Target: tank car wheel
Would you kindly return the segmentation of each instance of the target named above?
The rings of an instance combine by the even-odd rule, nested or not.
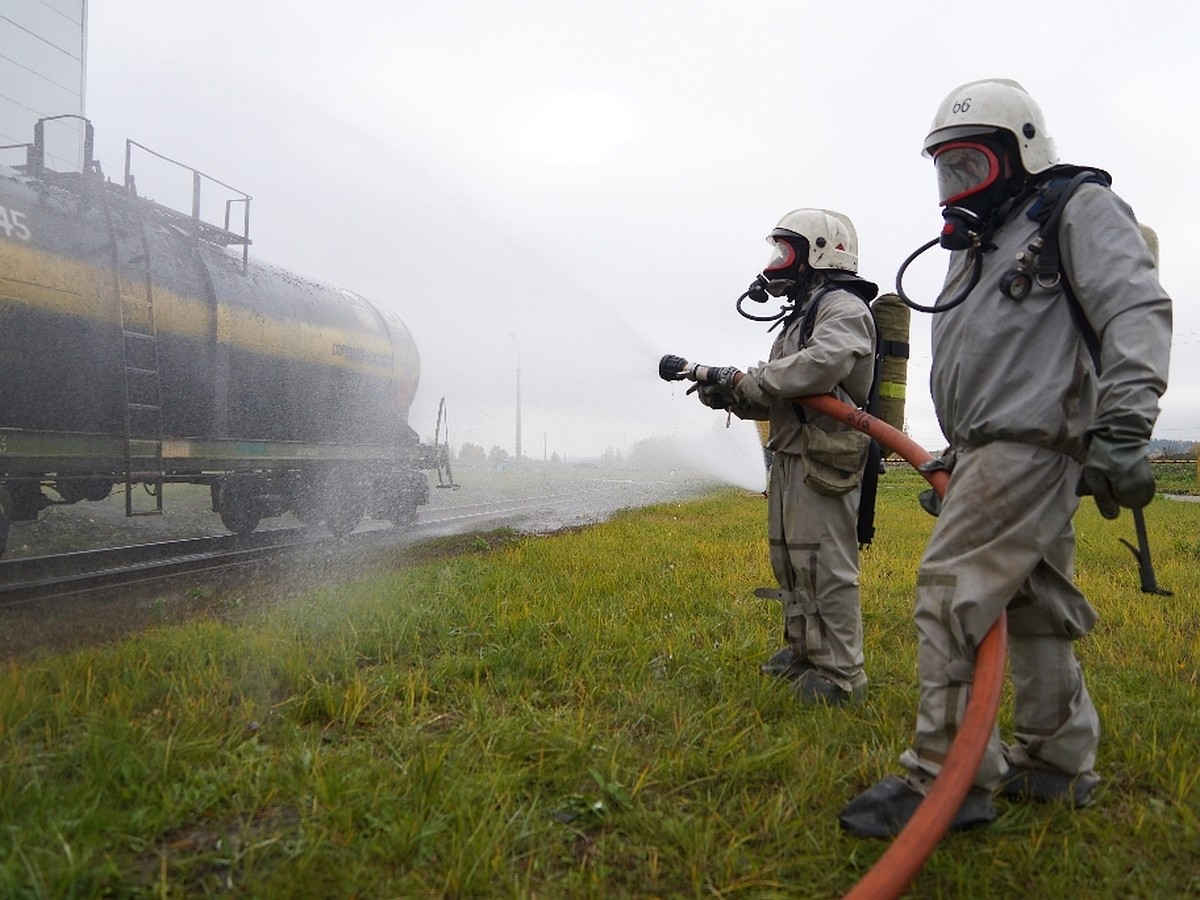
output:
[[[380,513],[396,526],[401,527],[409,525],[417,520],[418,509],[421,505],[429,502],[429,484],[424,471],[412,470],[395,477],[395,482],[391,489],[381,500]]]
[[[248,479],[228,478],[221,483],[217,493],[218,512],[223,525],[230,531],[238,535],[245,535],[254,531],[263,517],[255,507],[252,484]]]
[[[411,524],[416,521],[418,514],[418,510],[415,503],[407,502],[402,502],[395,507],[392,513],[389,517],[393,525],[400,527]]]
[[[292,513],[304,526],[311,527],[320,523],[322,517],[318,492],[311,481],[305,481],[292,487],[289,505]]]
[[[361,503],[351,497],[344,496],[332,499],[324,511],[324,519],[327,526],[336,538],[343,538],[350,534],[360,522],[363,515],[363,508]]]
[[[312,482],[293,494],[291,504],[292,513],[308,528],[323,522],[337,538],[345,537],[358,525],[364,513],[364,505],[358,498],[347,493],[346,488],[333,478],[326,478],[318,482]]]
[[[41,511],[52,504],[42,491],[40,484],[33,482],[10,483],[6,491],[9,504],[7,512],[10,521],[36,521]]]
[[[366,504],[353,471],[344,469],[335,469],[323,473],[311,479],[306,487],[293,499],[293,508],[299,518],[307,524],[321,519],[336,538],[343,538],[352,532],[365,514]]]

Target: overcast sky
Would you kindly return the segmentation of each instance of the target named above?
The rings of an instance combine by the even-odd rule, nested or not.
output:
[[[1064,162],[1097,165],[1113,173],[1115,189],[1161,237],[1162,281],[1175,301],[1174,357],[1156,437],[1200,441],[1200,314],[1193,300],[1200,285],[1200,182],[1194,169],[1200,4],[1185,2],[846,3],[581,0],[376,0],[317,5],[271,0],[94,0],[89,5],[87,112],[97,128],[97,157],[119,178],[127,136],[253,194],[253,255],[392,307],[405,319],[422,352],[422,383],[410,422],[428,440],[440,397],[447,397],[452,441],[513,448],[516,369],[520,362],[524,453],[593,456],[655,434],[733,440],[739,466],[756,466],[753,429],[735,421],[732,435],[721,434],[724,418],[656,377],[657,360],[668,351],[708,364],[750,366],[769,352],[767,326],[739,318],[733,304],[767,259],[766,235],[785,211],[802,206],[838,208],[857,223],[862,274],[889,290],[906,255],[941,229],[932,165],[919,152],[933,113],[953,86],[981,77],[1015,77],[1039,102]],[[944,445],[928,399],[929,317],[914,313],[908,413],[909,433],[932,450]],[[945,270],[945,252],[935,249],[913,266],[905,285],[917,302],[931,303]]]

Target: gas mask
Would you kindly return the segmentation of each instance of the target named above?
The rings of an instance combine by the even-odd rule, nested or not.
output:
[[[1003,154],[994,140],[969,139],[945,143],[934,150],[933,157],[944,224],[939,237],[923,245],[905,260],[897,274],[897,293],[910,308],[923,312],[944,312],[961,304],[978,283],[981,274],[984,245],[987,241],[993,213],[1008,196],[1010,185]],[[902,289],[902,277],[913,260],[936,244],[952,251],[967,251],[973,256],[973,273],[969,282],[959,295],[946,303],[926,308],[912,302]]]
[[[955,141],[943,145],[936,150],[933,157],[939,192],[939,201],[943,209],[944,225],[939,240],[940,246],[952,250],[967,250],[981,242],[988,214],[1003,201],[1007,193],[1007,183],[1003,176],[1003,166],[1000,156],[988,144],[976,141]]]
[[[782,298],[794,304],[795,299],[808,283],[811,273],[805,264],[808,253],[807,240],[801,236],[788,233],[784,234],[776,232],[766,238],[771,247],[771,254],[763,270],[737,302],[737,310],[743,316],[753,321],[774,321],[785,316],[794,306],[786,306],[774,315],[758,316],[748,313],[742,307],[742,303],[747,297],[758,303],[766,303],[769,297]]]

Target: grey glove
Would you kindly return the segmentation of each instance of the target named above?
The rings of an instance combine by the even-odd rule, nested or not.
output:
[[[1113,519],[1118,516],[1121,507],[1136,509],[1146,506],[1153,498],[1155,491],[1155,479],[1147,454],[1149,425],[1142,417],[1130,415],[1099,423],[1090,430],[1091,440],[1076,493],[1080,496],[1092,494],[1103,517]]]
[[[918,466],[918,471],[925,473],[940,471],[952,473],[957,463],[957,451],[952,447],[947,447],[940,456]],[[918,497],[919,504],[926,512],[935,517],[939,517],[943,504],[943,498],[931,487],[921,492]]]
[[[936,517],[940,516],[943,504],[943,499],[932,487],[922,491],[918,496],[918,502],[922,509],[932,516]]]
[[[733,388],[719,384],[697,384],[696,388],[699,400],[706,406],[713,409],[725,410],[736,404]]]

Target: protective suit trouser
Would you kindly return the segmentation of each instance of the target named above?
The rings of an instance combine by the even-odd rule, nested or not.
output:
[[[863,668],[863,637],[858,578],[857,518],[860,487],[838,497],[818,494],[804,483],[805,465],[801,455],[776,452],[770,474],[768,528],[770,562],[779,585],[783,609],[785,641],[797,655],[846,692],[866,684],[867,678]]]
[[[1094,626],[1096,614],[1073,582],[1075,535],[1071,521],[1079,501],[1075,494],[1081,464],[1061,453],[1016,442],[997,442],[960,451],[943,507],[920,564],[915,615],[918,632],[920,699],[914,744],[900,759],[918,783],[936,775],[963,718],[974,672],[975,650],[1003,609],[1008,609],[1009,664],[1014,688],[1015,738],[1019,751],[1068,773],[1086,772],[1093,766],[1099,737],[1099,718],[1088,695],[1072,643]],[[995,729],[975,778],[975,786],[994,790],[1008,767]]]

